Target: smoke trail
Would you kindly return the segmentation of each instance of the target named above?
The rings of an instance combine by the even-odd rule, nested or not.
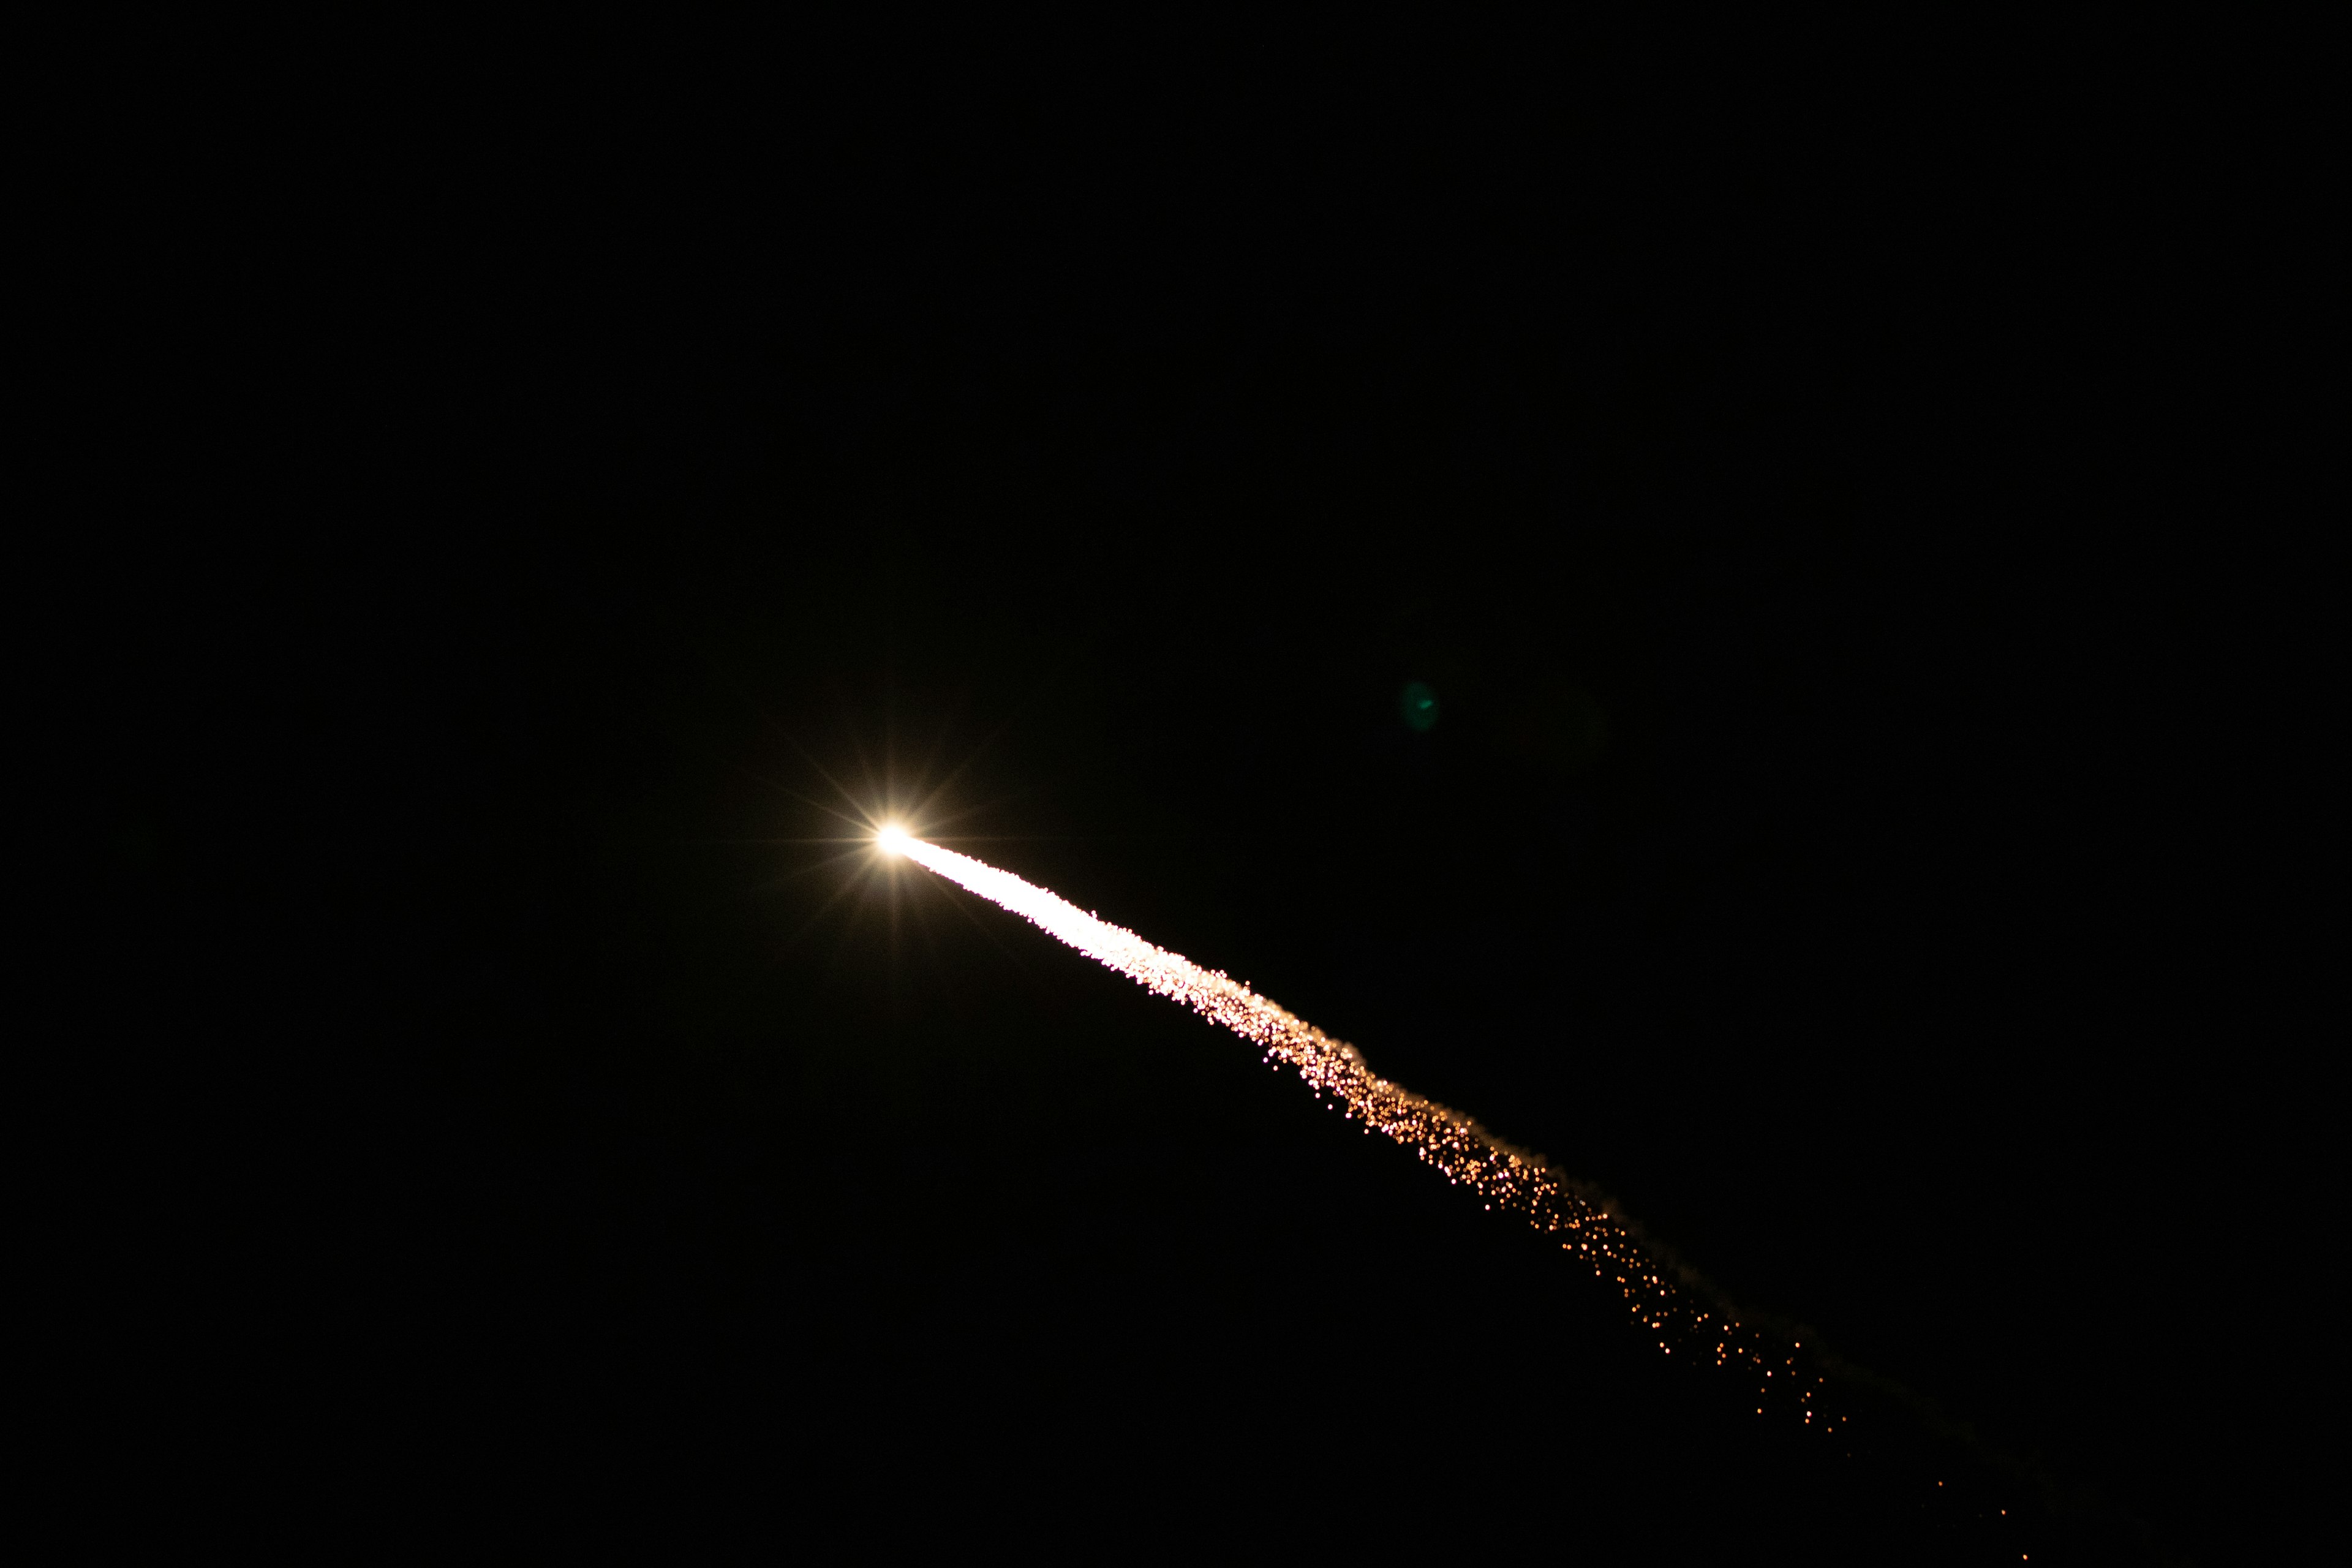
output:
[[[1720,1300],[1705,1310],[1675,1283],[1675,1269],[1641,1245],[1624,1224],[1548,1168],[1541,1157],[1503,1142],[1470,1118],[1376,1076],[1358,1052],[1222,973],[1204,969],[1011,874],[971,858],[885,828],[879,845],[1027,919],[1058,940],[1160,994],[1174,998],[1263,1047],[1266,1059],[1288,1065],[1349,1118],[1404,1145],[1454,1183],[1480,1194],[1488,1207],[1517,1214],[1618,1289],[1633,1317],[1669,1356],[1678,1344],[1705,1359],[1756,1375],[1759,1414],[1770,1405],[1792,1406],[1809,1427],[1824,1431],[1843,1423],[1815,1402],[1824,1377],[1798,1368],[1792,1343],[1733,1316]]]

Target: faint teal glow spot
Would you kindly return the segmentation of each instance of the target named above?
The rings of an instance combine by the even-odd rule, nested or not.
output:
[[[1406,684],[1401,695],[1401,709],[1403,719],[1408,727],[1417,731],[1426,731],[1433,726],[1438,717],[1438,705],[1434,694],[1426,684],[1416,681]]]

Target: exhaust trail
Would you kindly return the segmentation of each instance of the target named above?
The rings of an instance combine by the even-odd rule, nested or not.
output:
[[[1364,1130],[1396,1141],[1448,1179],[1480,1194],[1487,1207],[1517,1215],[1619,1290],[1632,1317],[1661,1350],[1754,1376],[1759,1409],[1789,1408],[1814,1430],[1832,1430],[1845,1419],[1821,1409],[1816,1398],[1826,1379],[1798,1363],[1795,1342],[1737,1318],[1720,1300],[1701,1305],[1612,1214],[1550,1170],[1540,1156],[1508,1145],[1469,1117],[1377,1076],[1358,1051],[1220,972],[1208,970],[1000,868],[886,827],[877,841],[883,852],[899,855],[1027,920],[1067,945],[1163,996],[1171,997],[1262,1047],[1266,1060],[1293,1068],[1315,1093]]]

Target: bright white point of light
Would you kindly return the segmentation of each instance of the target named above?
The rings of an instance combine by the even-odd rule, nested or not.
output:
[[[908,837],[904,830],[895,825],[888,825],[880,828],[877,837],[877,847],[885,854],[898,855],[906,853]]]

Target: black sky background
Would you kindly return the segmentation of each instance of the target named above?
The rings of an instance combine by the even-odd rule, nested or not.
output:
[[[129,1000],[212,1040],[121,1091],[189,1154],[132,1199],[168,1318],[121,1307],[165,1405],[219,1452],[277,1456],[360,1512],[430,1510],[451,1481],[520,1497],[563,1476],[695,1471],[800,1540],[988,1539],[1124,1555],[1187,1527],[1293,1547],[1423,1540],[1561,1555],[2221,1561],[2261,1486],[2232,1455],[2233,1377],[2181,1352],[2226,1303],[2178,1250],[2230,1226],[2227,1188],[2184,1178],[2239,1142],[2246,1086],[2194,1068],[2231,994],[2217,888],[2242,850],[2218,790],[2216,595],[2186,510],[2204,454],[2152,414],[2193,395],[2173,244],[2217,167],[2189,124],[2205,82],[2144,40],[1749,38],[1664,47],[1534,34],[1462,40],[963,38],[883,47],[800,36],[444,43],[423,52],[254,39],[266,92],[180,85],[172,114],[88,119],[118,174],[91,352],[153,364],[121,398],[144,519],[102,580],[131,683],[97,727]],[[815,839],[923,800],[915,825],[1255,986],[1586,1182],[1736,1299],[1910,1393],[1855,1391],[1853,1458],[1759,1419],[1724,1379],[1658,1362],[1591,1282],[1202,1024],[957,891]],[[1399,709],[1414,680],[1440,704],[1426,732]]]

